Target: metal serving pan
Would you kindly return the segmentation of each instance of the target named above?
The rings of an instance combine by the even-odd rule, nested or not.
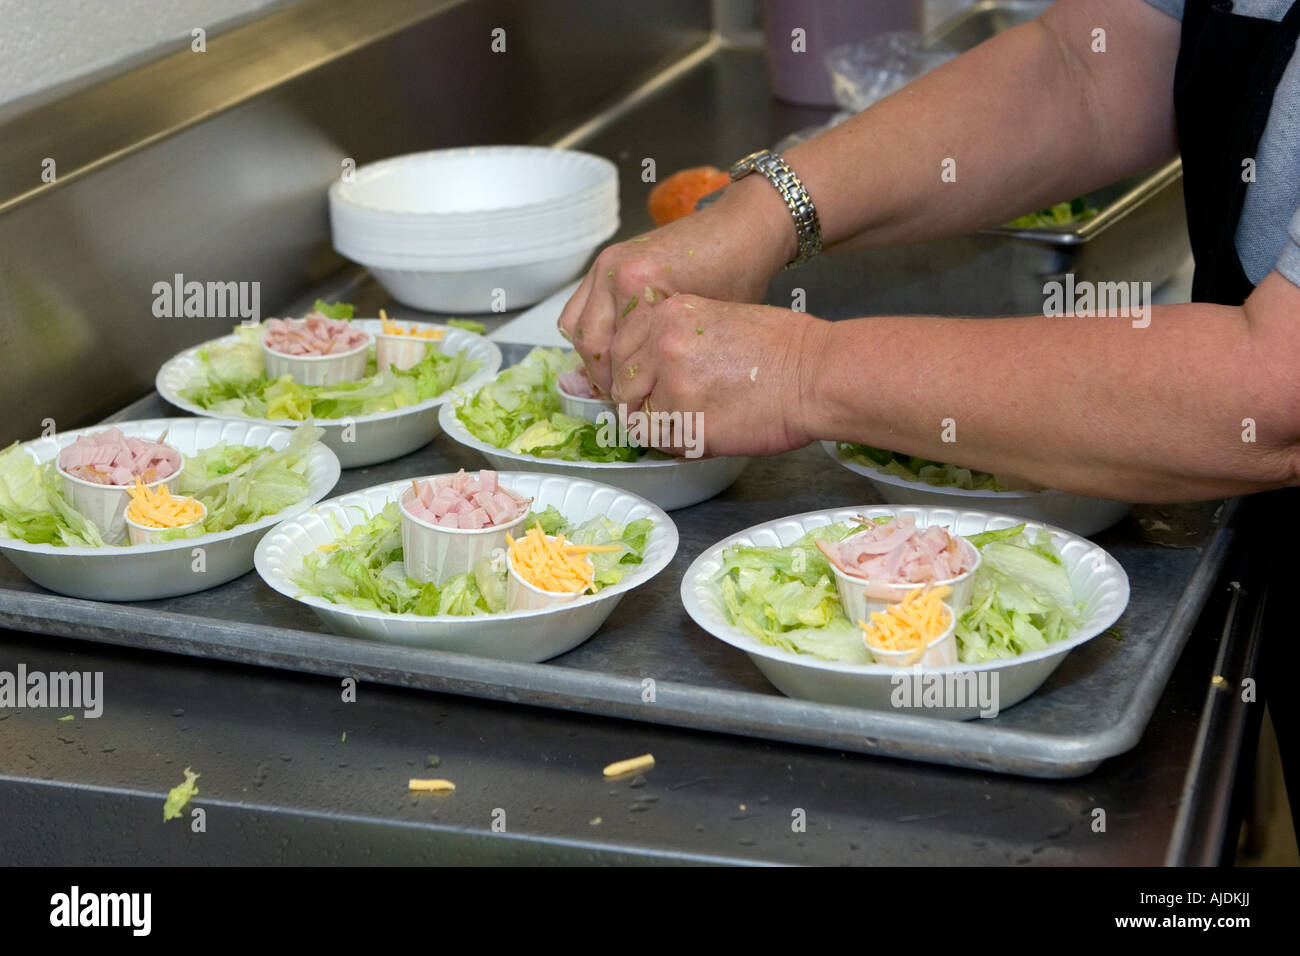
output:
[[[1180,158],[1085,196],[1099,212],[1093,219],[1067,226],[1027,229],[993,227],[967,235],[891,248],[866,250],[815,259],[800,269],[779,274],[767,293],[769,303],[788,306],[795,287],[818,290],[808,302],[808,311],[831,319],[873,314],[925,314],[991,316],[1040,314],[1044,304],[1043,284],[1073,272],[1076,281],[1150,281],[1154,290],[1172,276],[1191,254],[1187,231]],[[982,0],[932,31],[933,42],[964,52],[1004,30],[1030,21],[1051,5],[1041,0]]]
[[[769,685],[745,655],[708,635],[687,616],[677,594],[683,572],[705,548],[740,529],[782,516],[834,506],[879,504],[868,483],[810,448],[754,462],[731,488],[712,500],[674,514],[682,538],[674,562],[651,582],[627,595],[597,634],[575,650],[544,664],[508,663],[449,653],[422,651],[327,634],[309,608],[282,597],[251,573],[207,592],[162,601],[112,604],[60,597],[26,581],[7,560],[0,560],[0,626],[113,644],[492,699],[990,771],[1042,777],[1078,776],[1137,743],[1226,557],[1233,504],[1136,510],[1133,517],[1094,539],[1122,563],[1131,580],[1131,602],[1114,635],[1102,635],[1074,651],[1034,696],[994,718],[960,723],[925,717],[815,704],[784,697]],[[483,466],[473,452],[440,435],[431,445],[394,462],[344,472],[335,495],[414,475]],[[155,393],[131,406],[113,419],[158,417],[167,409]],[[506,364],[518,362],[526,347],[506,345]],[[654,701],[645,700],[646,679],[654,680]],[[112,673],[108,673],[105,693],[111,707]]]

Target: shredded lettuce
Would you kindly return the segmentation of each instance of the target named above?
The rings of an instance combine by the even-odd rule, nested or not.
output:
[[[334,544],[309,555],[290,578],[306,593],[358,609],[412,614],[469,616],[504,612],[506,606],[506,571],[484,556],[469,573],[457,574],[440,584],[419,582],[407,576],[403,559],[400,513],[396,502],[390,502],[380,512],[341,535]],[[623,551],[592,554],[596,591],[617,584],[643,558],[652,520],[643,518],[621,526],[600,515],[575,526],[551,505],[542,513],[530,513],[524,527],[540,524],[545,534],[561,534],[578,544],[624,544]]]
[[[163,815],[164,822],[172,819],[181,817],[183,809],[194,796],[198,795],[199,791],[196,782],[200,774],[193,772],[191,768],[187,767],[183,770],[184,778],[183,782],[170,790],[164,804]]]
[[[318,298],[314,303],[312,311],[321,313],[328,318],[336,320],[349,321],[354,317],[355,311],[353,305],[343,302],[327,303]]]
[[[971,606],[959,617],[955,631],[962,663],[974,663],[1011,657],[1042,648],[1071,636],[1081,622],[1083,604],[1075,600],[1069,577],[1048,532],[1042,528],[1032,539],[1022,526],[976,536],[971,539],[981,549],[982,563],[976,573]]]
[[[840,442],[837,447],[842,454],[860,463],[875,468],[888,475],[932,485],[974,490],[1002,492],[1008,490],[1007,481],[989,473],[906,455],[857,443]]]
[[[0,453],[0,536],[22,540],[29,543],[62,546],[100,547],[105,543],[97,527],[73,508],[64,496],[54,460],[41,465],[16,441]]]
[[[564,414],[555,386],[557,376],[575,366],[579,360],[575,353],[539,347],[533,349],[520,363],[504,371],[456,409],[457,416],[471,434],[494,447],[542,458],[592,462],[636,461],[645,456],[663,458],[661,453],[619,444],[613,427],[602,428],[594,423]]]
[[[306,455],[324,433],[319,427],[304,425],[295,429],[284,450],[221,443],[184,457],[185,467],[169,488],[174,494],[195,497],[207,507],[207,517],[201,526],[165,531],[160,537],[165,541],[223,531],[275,514],[305,498],[310,488],[306,473]],[[39,466],[17,442],[0,453],[0,536],[59,546],[101,547],[106,545],[97,527],[71,506],[63,495],[55,458]]]
[[[734,546],[723,551],[721,569],[715,578],[729,621],[754,638],[787,651],[852,664],[872,663],[859,629],[843,615],[831,566],[815,544],[815,540],[839,541],[860,529],[857,525],[842,523],[814,530],[789,547]],[[1012,657],[1066,638],[1079,627],[1083,604],[1075,601],[1066,569],[1046,530],[1031,538],[1023,525],[971,536],[969,540],[980,548],[983,559],[975,577],[973,603],[959,618],[955,629],[961,662],[968,663]]]
[[[1059,203],[1047,209],[1027,214],[1010,221],[1007,225],[1014,228],[1038,228],[1065,225],[1094,218],[1098,213],[1098,209],[1090,204],[1081,196],[1070,201]]]
[[[734,546],[725,550],[716,580],[730,622],[757,640],[793,653],[806,654],[827,660],[865,665],[871,662],[859,628],[843,615],[831,566],[814,542],[842,540],[860,528],[847,522],[812,530],[789,547]]]
[[[480,335],[486,334],[487,329],[484,323],[474,320],[458,318],[447,319],[446,324],[450,327],[459,329]]]
[[[260,341],[262,326],[236,326],[236,342],[205,347],[198,352],[201,368],[180,392],[183,398],[214,414],[236,415],[277,420],[337,419],[386,412],[426,401],[469,379],[482,365],[479,361],[470,359],[465,349],[448,356],[437,347],[428,347],[425,358],[410,369],[378,371],[374,348],[372,344],[364,379],[328,385],[302,385],[288,375],[267,379]],[[330,316],[351,318],[352,306],[341,303],[325,307],[333,311],[347,310],[348,316]]]

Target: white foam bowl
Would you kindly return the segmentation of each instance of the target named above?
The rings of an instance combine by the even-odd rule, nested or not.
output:
[[[750,462],[748,457],[655,460],[635,462],[575,462],[541,458],[497,448],[473,436],[455,414],[455,407],[449,403],[439,413],[440,428],[451,438],[461,444],[479,451],[494,469],[526,468],[533,471],[599,481],[621,488],[646,499],[667,511],[688,507],[713,497],[731,485]]]
[[[258,573],[273,590],[310,607],[332,631],[347,636],[512,661],[539,662],[564,653],[584,642],[600,627],[625,594],[650,580],[671,562],[678,546],[678,532],[672,520],[659,508],[640,497],[597,482],[534,473],[506,472],[499,474],[501,483],[533,499],[533,509],[543,510],[551,504],[576,523],[601,514],[620,524],[648,517],[653,523],[643,560],[617,584],[556,607],[468,617],[393,614],[372,610],[359,610],[302,593],[289,577],[305,557],[380,511],[409,484],[405,481],[384,484],[323,502],[306,513],[275,528],[260,544],[254,557]]]
[[[975,507],[1053,525],[1083,536],[1096,534],[1122,520],[1131,510],[1132,504],[1071,494],[1051,489],[1040,491],[980,491],[932,485],[886,474],[877,468],[853,460],[840,452],[836,442],[822,441],[823,448],[830,457],[847,469],[865,477],[887,503],[905,505],[930,505],[956,508]]]
[[[608,160],[582,152],[534,146],[476,146],[431,151],[404,155],[369,164],[355,171],[349,182],[337,181],[329,189],[330,200],[368,214],[380,221],[387,217],[410,217],[448,227],[487,221],[506,223],[530,214],[557,210],[561,212],[617,184],[617,168]]]
[[[304,512],[331,491],[341,474],[338,458],[319,442],[307,455],[305,467],[310,489],[303,500],[276,514],[227,531],[163,543],[122,547],[60,547],[48,544],[31,544],[11,538],[0,538],[0,549],[26,577],[44,588],[71,597],[105,601],[153,600],[197,592],[220,585],[253,569],[253,549],[263,534],[278,522]],[[254,423],[195,418],[176,418],[114,423],[126,436],[153,439],[166,428],[168,444],[188,455],[221,442],[283,448],[292,436],[290,430]],[[103,431],[103,425],[30,441],[23,446],[38,462],[46,462],[79,437]]]
[[[899,670],[882,664],[852,665],[789,652],[755,639],[729,622],[715,578],[722,566],[722,551],[737,544],[788,547],[810,530],[865,515],[869,518],[913,514],[919,524],[943,524],[962,536],[1019,525],[1024,518],[963,509],[914,506],[828,509],[792,516],[753,526],[709,547],[694,561],[682,579],[681,596],[686,610],[698,625],[718,639],[746,653],[768,680],[786,696],[820,702],[951,719],[969,719],[979,715],[979,706],[897,709],[891,700]],[[1123,567],[1103,549],[1075,534],[1036,522],[1024,522],[1029,535],[1044,527],[1050,532],[1069,575],[1076,599],[1084,602],[1083,622],[1073,637],[1012,659],[922,669],[927,675],[975,675],[992,686],[990,678],[977,675],[997,675],[998,710],[1013,706],[1037,690],[1070,652],[1109,628],[1121,616],[1129,601],[1129,582]]]
[[[440,395],[411,406],[352,418],[318,419],[313,422],[326,431],[323,441],[337,456],[343,468],[360,467],[401,457],[433,440],[440,433],[438,408],[451,399],[458,389],[472,392],[491,381],[500,369],[502,355],[496,344],[477,334],[439,324],[418,322],[402,319],[402,324],[447,330],[438,345],[445,355],[466,349],[469,357],[482,363],[480,369],[461,385]],[[181,397],[181,392],[202,368],[199,350],[219,344],[230,344],[238,339],[232,334],[185,350],[166,362],[159,370],[155,382],[159,394],[172,405],[192,414],[222,420],[261,424],[273,427],[292,427],[296,422],[285,420],[259,419],[233,414],[215,414]],[[353,319],[355,325],[376,336],[382,329],[381,319]]]
[[[580,251],[557,257],[524,264],[462,270],[382,267],[359,258],[354,259],[368,267],[375,278],[396,300],[409,307],[429,312],[476,314],[505,310],[513,311],[532,305],[547,297],[579,276],[599,244],[596,240]]]

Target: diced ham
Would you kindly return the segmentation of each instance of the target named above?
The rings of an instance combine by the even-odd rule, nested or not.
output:
[[[61,451],[58,457],[58,466],[69,475],[98,484],[111,485],[133,485],[137,476],[147,483],[169,478],[180,469],[182,460],[179,452],[169,445],[126,436],[116,427],[105,431],[81,437]]]
[[[940,525],[918,530],[913,516],[902,516],[881,525],[862,518],[867,529],[838,543],[818,542],[818,546],[831,563],[847,574],[882,583],[917,584],[950,580],[968,571],[974,564],[974,549]]]
[[[267,348],[282,354],[298,356],[319,356],[345,353],[356,349],[370,341],[369,334],[345,321],[331,319],[318,312],[300,320],[272,318],[267,320],[262,340]]]
[[[413,482],[413,493],[403,494],[403,507],[415,518],[442,527],[475,530],[510,523],[525,513],[532,500],[520,497],[499,484],[496,472],[486,470],[473,477],[462,470],[454,475],[438,476],[431,481]]]
[[[574,398],[595,399],[600,397],[593,389],[589,380],[585,367],[581,366],[557,376],[557,384],[561,390]]]

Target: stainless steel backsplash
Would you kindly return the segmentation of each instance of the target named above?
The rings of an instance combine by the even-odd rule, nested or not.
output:
[[[402,152],[476,143],[547,142],[561,135],[655,71],[709,39],[709,5],[695,0],[605,0],[441,0],[309,0],[207,41],[207,53],[181,51],[0,124],[0,408],[0,443],[34,436],[49,418],[61,429],[89,424],[148,391],[160,362],[182,348],[227,331],[230,319],[154,317],[154,285],[181,273],[187,281],[259,281],[262,313],[270,316],[345,264],[330,247],[325,191],[349,157],[359,164]],[[506,30],[506,53],[491,52],[491,30]],[[42,161],[55,160],[56,182],[41,182]]]

